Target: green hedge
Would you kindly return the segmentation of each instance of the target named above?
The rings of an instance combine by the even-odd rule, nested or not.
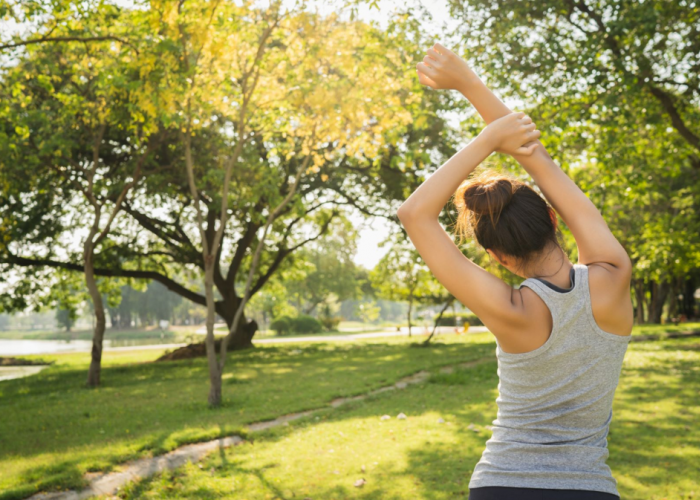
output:
[[[457,319],[459,319],[459,325],[462,326],[465,322],[472,326],[483,326],[483,322],[473,313],[457,313],[445,312],[438,323],[438,326],[456,326],[457,322]]]
[[[327,316],[323,315],[318,318],[323,328],[327,331],[336,331],[343,317],[337,316]]]
[[[297,317],[282,316],[276,319],[271,323],[270,328],[275,331],[277,335],[282,335],[304,333],[320,333],[323,329],[321,324],[316,318],[306,315],[301,315]]]

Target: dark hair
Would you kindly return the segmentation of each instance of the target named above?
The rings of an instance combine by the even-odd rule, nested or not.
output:
[[[459,213],[456,224],[457,232],[463,237],[474,237],[483,248],[520,259],[522,264],[527,263],[532,257],[552,243],[558,245],[556,215],[553,209],[539,194],[526,184],[516,179],[491,171],[484,172],[463,182],[456,191],[454,201]]]

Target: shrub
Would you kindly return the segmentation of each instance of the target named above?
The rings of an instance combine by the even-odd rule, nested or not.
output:
[[[466,322],[471,326],[483,326],[483,322],[473,313],[449,313],[445,312],[442,317],[438,323],[438,326],[456,326],[458,318],[460,326]]]
[[[323,326],[316,318],[306,315],[300,315],[296,317],[281,316],[270,323],[270,329],[276,332],[277,335],[286,335],[292,333],[318,333],[323,330]]]
[[[293,332],[298,333],[317,333],[321,332],[323,328],[320,322],[316,318],[306,315],[300,315],[295,318],[291,318],[291,328]]]
[[[276,332],[277,335],[284,335],[288,334],[292,332],[292,319],[288,316],[281,316],[273,321],[270,325],[270,329]]]
[[[339,324],[342,319],[341,317],[327,316],[323,315],[318,318],[323,328],[327,331],[334,331],[338,329]]]

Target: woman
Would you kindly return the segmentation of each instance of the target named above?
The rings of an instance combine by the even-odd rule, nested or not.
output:
[[[417,67],[420,82],[435,89],[457,89],[470,101],[489,125],[469,144],[438,169],[399,208],[398,215],[416,249],[439,281],[462,303],[476,313],[496,338],[499,380],[498,413],[492,435],[470,479],[470,500],[499,499],[578,500],[619,499],[617,484],[605,462],[608,456],[607,436],[612,415],[612,402],[634,320],[629,287],[632,267],[628,255],[609,230],[599,211],[549,156],[538,139],[541,134],[525,113],[513,113],[493,95],[461,58],[437,43]],[[492,258],[512,272],[526,279],[515,289],[466,258],[438,222],[438,216],[453,194],[459,212],[458,229],[474,236]],[[494,150],[512,155],[534,179],[547,201],[528,186],[506,176],[492,174],[466,179]],[[557,242],[557,212],[573,233],[578,247],[578,263],[572,264]]]

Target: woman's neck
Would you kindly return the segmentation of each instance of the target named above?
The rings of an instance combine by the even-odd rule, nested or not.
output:
[[[560,287],[566,289],[571,287],[570,272],[573,265],[560,247],[556,246],[553,250],[546,253],[543,258],[529,269],[526,278],[540,278]]]

